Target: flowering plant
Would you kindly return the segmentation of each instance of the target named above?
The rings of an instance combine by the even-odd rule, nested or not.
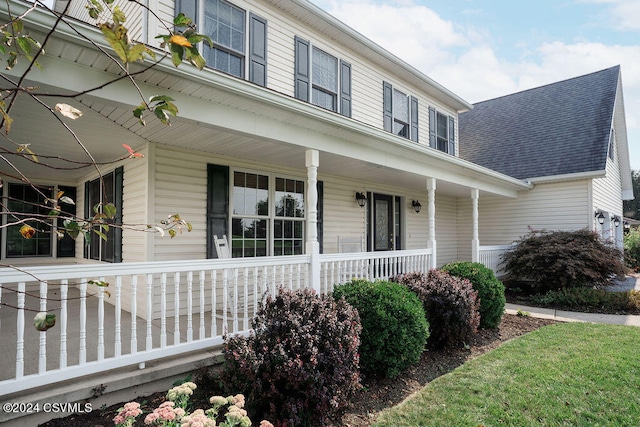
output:
[[[188,401],[193,392],[198,387],[193,382],[186,382],[169,390],[167,394],[167,400],[161,404],[144,418],[145,425],[152,425],[166,427],[250,427],[252,423],[244,407],[246,398],[241,394],[226,397],[220,396],[214,396],[209,399],[212,407],[206,410],[197,409],[190,413],[187,410]],[[119,409],[113,420],[117,427],[131,427],[138,416],[143,413],[138,402],[129,402]],[[274,427],[269,421],[262,420],[259,427]],[[226,406],[226,412],[222,412]]]

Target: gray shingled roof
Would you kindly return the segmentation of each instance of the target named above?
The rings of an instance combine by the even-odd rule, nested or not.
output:
[[[475,104],[473,110],[460,114],[459,125],[460,157],[491,169],[519,179],[532,178],[602,170],[606,168],[608,145],[620,70],[619,65],[601,71]]]

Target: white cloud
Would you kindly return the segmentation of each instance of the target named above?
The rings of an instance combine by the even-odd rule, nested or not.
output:
[[[609,11],[611,15],[611,19],[609,23],[612,29],[619,30],[640,30],[640,2],[637,0],[581,0],[585,3],[605,4],[610,5]]]

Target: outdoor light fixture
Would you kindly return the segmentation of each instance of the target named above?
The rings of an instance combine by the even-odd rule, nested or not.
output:
[[[599,224],[602,225],[604,224],[605,218],[604,214],[602,212],[598,211],[596,211],[595,216],[597,219]]]
[[[422,210],[421,209],[422,206],[418,200],[412,200],[412,206],[416,213],[418,213]]]
[[[356,200],[356,201],[360,207],[364,207],[366,205],[367,199],[367,198],[364,193],[360,192],[356,192],[355,196]]]
[[[629,230],[630,228],[630,223],[628,221],[624,221],[623,226],[625,230]]]
[[[613,218],[613,222],[616,228],[617,227],[620,225],[620,218],[618,216],[614,216]]]

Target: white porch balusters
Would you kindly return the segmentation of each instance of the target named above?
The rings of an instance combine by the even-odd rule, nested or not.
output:
[[[316,150],[306,150],[306,159],[305,164],[307,168],[307,198],[305,207],[307,212],[306,235],[307,235],[306,252],[310,256],[309,275],[310,287],[314,289],[317,293],[321,292],[320,273],[319,246],[317,228],[317,205],[318,201],[317,182],[317,169],[319,165],[319,152]]]
[[[479,262],[480,251],[479,234],[479,215],[478,211],[479,191],[478,189],[471,189],[472,207],[472,262]]]
[[[436,234],[435,211],[435,202],[436,178],[427,178],[428,207],[428,216],[429,238],[429,247],[432,251],[431,256],[431,263],[430,268],[437,268],[437,251]]]

